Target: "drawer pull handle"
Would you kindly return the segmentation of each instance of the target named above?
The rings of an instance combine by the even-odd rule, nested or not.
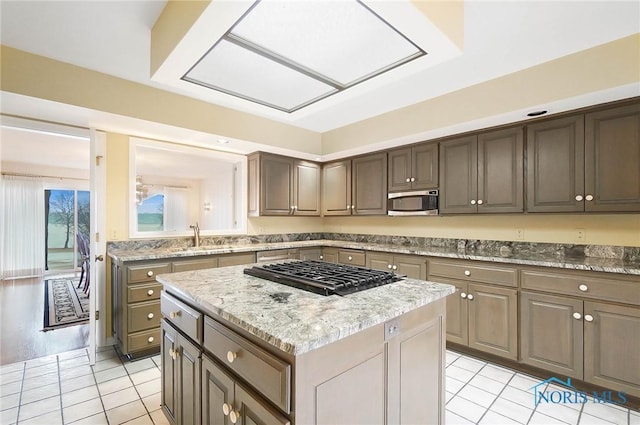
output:
[[[226,416],[228,416],[232,410],[232,408],[229,404],[225,403],[223,403],[222,408],[223,414]]]
[[[150,296],[152,296],[154,294],[154,290],[152,289],[151,289],[147,291],[147,295]]]
[[[472,294],[468,294],[467,297],[468,300],[473,300],[474,298],[474,296]]]
[[[578,288],[580,291],[585,292],[588,290],[588,286],[585,284],[580,284]]]
[[[576,312],[575,313],[574,311],[573,316],[576,320],[580,320],[582,317],[580,313]]]
[[[154,274],[155,273],[151,270],[150,269],[147,273],[147,274],[148,277],[152,277]]]
[[[238,411],[234,410],[232,410],[229,415],[230,420],[232,424],[236,424],[240,418],[240,414]]]
[[[174,319],[181,315],[181,312],[179,311],[172,311],[174,312],[170,312],[169,317],[170,315],[170,318]]]
[[[587,313],[584,317],[584,320],[588,322],[592,322],[594,319],[594,317],[588,314]]]
[[[352,256],[348,256],[348,260],[351,261],[352,261],[353,257]]]
[[[152,336],[148,338],[148,343],[153,343],[154,341],[154,337]]]
[[[154,314],[153,313],[149,313],[147,316],[148,319],[150,320],[154,318]]]
[[[465,292],[461,292],[461,298],[467,298],[467,294]]]
[[[233,363],[236,358],[237,358],[237,353],[232,351],[228,351],[227,354],[227,359],[229,363]]]
[[[465,276],[470,276],[471,274],[471,272],[469,270],[465,270],[464,273]]]

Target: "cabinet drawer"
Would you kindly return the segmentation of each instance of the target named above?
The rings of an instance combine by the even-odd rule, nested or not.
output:
[[[346,264],[360,266],[365,266],[366,262],[365,253],[361,251],[350,251],[340,250],[338,256],[338,262],[342,264]]]
[[[217,266],[222,267],[249,264],[256,262],[256,257],[254,252],[247,253],[243,253],[223,255],[218,258],[219,265]]]
[[[183,261],[174,262],[172,267],[172,271],[175,272],[198,270],[210,268],[214,268],[218,266],[217,258],[206,258],[208,259],[203,259]]]
[[[291,369],[290,365],[228,329],[223,325],[206,316],[204,328],[204,347],[219,360],[254,387],[259,392],[274,403],[286,413],[290,413],[290,391]]]
[[[128,306],[128,332],[135,332],[160,326],[160,305],[158,301],[151,301],[149,302],[140,303]]]
[[[141,332],[134,334],[128,335],[127,339],[129,352],[139,351],[159,347],[160,343],[160,328],[156,329]]]
[[[428,266],[429,278],[437,276],[469,281],[503,285],[508,286],[517,287],[518,283],[518,271],[514,268],[496,266],[488,264],[466,261],[458,261],[430,260]]]
[[[156,283],[152,283],[150,284],[146,284],[129,286],[127,289],[128,294],[127,297],[128,302],[132,303],[144,301],[158,300],[160,298],[160,294],[162,290],[162,284]]]
[[[201,313],[183,303],[165,292],[163,292],[161,296],[161,312],[164,317],[184,333],[195,341],[200,342],[202,341],[202,319],[203,317]]]
[[[546,270],[522,270],[522,287],[528,289],[600,300],[604,300],[629,304],[640,305],[640,278],[635,281],[602,276],[595,276],[593,272],[560,273]]]
[[[159,263],[157,264],[149,264],[145,265],[131,266],[127,267],[127,277],[128,283],[135,283],[142,282],[155,281],[155,276],[158,274],[171,272],[171,263]]]

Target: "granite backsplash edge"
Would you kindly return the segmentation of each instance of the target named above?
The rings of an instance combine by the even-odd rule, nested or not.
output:
[[[518,255],[525,256],[529,253],[560,260],[565,259],[604,258],[622,260],[626,262],[640,262],[640,247],[634,247],[599,245],[526,242],[447,238],[439,238],[341,233],[292,233],[286,234],[224,236],[202,236],[201,241],[201,246],[212,246],[244,245],[319,240],[329,240],[368,243],[406,247],[427,248],[444,248],[469,254],[493,256]],[[154,239],[119,241],[108,242],[108,250],[166,249],[188,247],[192,245],[192,238],[171,238],[169,239]]]

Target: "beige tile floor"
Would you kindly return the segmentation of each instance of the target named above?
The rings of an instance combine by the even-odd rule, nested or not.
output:
[[[124,424],[135,425],[168,423],[160,408],[160,360],[158,356],[131,362],[121,360],[112,347],[104,347],[97,355],[97,362],[93,367],[89,366],[86,348],[0,367],[0,425],[23,424],[54,425],[61,424]],[[448,350],[446,373],[446,424],[523,424],[527,425],[544,424],[578,425],[601,424],[640,425],[640,412],[617,406],[590,402],[577,405],[534,404],[531,387],[539,383],[538,379]]]

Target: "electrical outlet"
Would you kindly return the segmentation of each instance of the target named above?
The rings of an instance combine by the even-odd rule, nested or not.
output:
[[[117,240],[117,231],[116,229],[112,229],[111,239],[113,240]]]
[[[586,230],[584,229],[575,229],[576,231],[576,241],[581,242],[585,242],[586,240]]]
[[[517,229],[516,230],[516,239],[519,240],[523,240],[524,238],[524,229],[519,228]]]

